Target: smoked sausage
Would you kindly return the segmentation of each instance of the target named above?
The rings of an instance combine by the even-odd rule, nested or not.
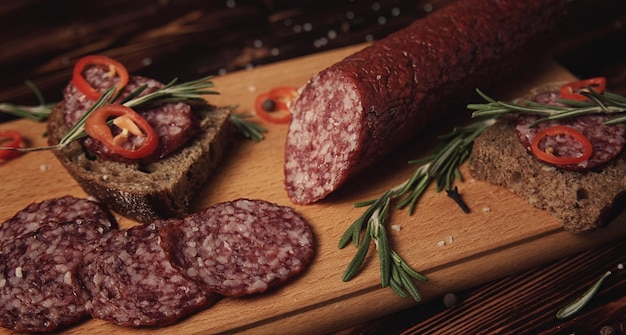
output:
[[[558,23],[565,13],[567,0],[459,0],[348,57],[313,76],[291,105],[292,119],[288,131],[284,165],[286,193],[295,204],[308,204],[324,198],[359,172],[376,162],[429,125],[471,97],[477,87],[485,88],[529,59],[529,47],[541,39]]]

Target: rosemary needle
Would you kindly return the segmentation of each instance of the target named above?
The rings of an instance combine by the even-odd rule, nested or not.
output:
[[[582,309],[593,297],[597,292],[604,281],[608,276],[612,274],[612,271],[607,271],[589,288],[579,297],[568,304],[559,310],[556,314],[556,319],[565,319],[570,317],[574,315]]]
[[[263,133],[267,132],[268,130],[258,124],[248,120],[252,116],[249,114],[235,113],[231,113],[230,120],[243,136],[255,142],[261,141],[264,137]]]

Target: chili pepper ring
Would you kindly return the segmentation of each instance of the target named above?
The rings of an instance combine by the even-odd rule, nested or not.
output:
[[[536,135],[533,140],[531,146],[532,152],[538,159],[551,164],[560,165],[579,164],[589,159],[594,151],[591,143],[587,137],[574,128],[566,126],[553,126],[543,130]],[[558,156],[541,149],[539,146],[543,139],[549,136],[556,136],[559,135],[565,135],[571,137],[583,145],[583,149],[582,154],[577,157]]]
[[[143,117],[130,108],[122,105],[113,104],[109,104],[96,109],[87,119],[85,123],[85,131],[91,137],[102,142],[106,146],[121,156],[131,159],[138,159],[143,158],[153,153],[158,146],[158,138],[155,131]],[[109,118],[113,118],[117,119],[122,118],[124,122],[114,122],[117,126],[121,128],[123,136],[130,134],[141,136],[146,138],[138,148],[129,149],[123,145],[127,138],[120,139],[113,136],[111,129],[107,123]],[[139,128],[141,134],[137,134],[136,128]]]

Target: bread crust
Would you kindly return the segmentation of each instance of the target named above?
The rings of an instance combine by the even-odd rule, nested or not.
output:
[[[589,232],[607,225],[621,212],[626,201],[626,154],[624,150],[613,160],[596,170],[581,172],[568,171],[537,161],[521,144],[515,132],[516,118],[512,115],[505,115],[474,141],[470,173],[476,179],[504,187],[527,200],[532,206],[548,211],[562,222],[565,230],[575,233]]]
[[[207,105],[197,112],[201,129],[187,144],[168,156],[153,163],[141,164],[127,164],[99,159],[84,150],[80,142],[74,142],[53,152],[71,176],[75,179],[85,192],[94,197],[114,211],[133,220],[144,223],[161,218],[182,217],[187,214],[194,196],[217,166],[230,142],[234,129],[229,119],[230,109]],[[56,145],[69,129],[63,119],[63,110],[60,104],[53,109],[47,123],[48,141],[49,145]]]

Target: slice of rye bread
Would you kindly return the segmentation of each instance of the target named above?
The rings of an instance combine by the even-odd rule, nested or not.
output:
[[[626,151],[622,151],[615,159],[600,168],[593,171],[579,172],[567,171],[539,161],[526,150],[520,142],[515,131],[516,119],[512,116],[504,116],[474,141],[471,163],[469,167],[471,175],[476,179],[504,187],[525,199],[533,206],[548,211],[561,221],[565,230],[575,233],[588,232],[607,225],[621,212],[626,201]]]
[[[53,151],[64,167],[83,189],[87,193],[106,205],[115,212],[139,222],[146,223],[158,218],[182,217],[187,214],[194,196],[205,182],[218,164],[231,140],[234,128],[229,120],[230,109],[207,106],[198,113],[201,129],[187,144],[168,156],[155,162],[146,164],[127,164],[99,159],[84,150],[80,142],[73,142],[61,149]],[[53,110],[47,122],[48,141],[49,145],[56,145],[69,129],[63,120],[63,110],[58,104]]]

